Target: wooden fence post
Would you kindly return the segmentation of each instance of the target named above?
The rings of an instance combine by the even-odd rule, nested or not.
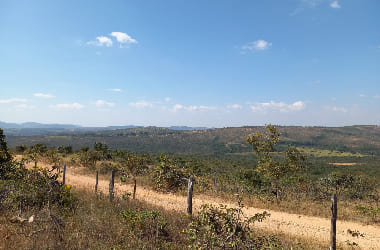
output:
[[[331,209],[332,213],[331,222],[331,232],[330,237],[331,241],[330,250],[336,250],[336,229],[337,211],[337,197],[335,193],[331,198],[332,204]]]
[[[63,171],[62,184],[65,185],[65,181],[66,169],[66,162],[63,167]]]
[[[192,177],[191,176],[188,180],[188,189],[187,206],[187,213],[188,215],[192,215],[192,200],[193,190],[193,186],[194,178]]]
[[[95,193],[97,193],[98,187],[98,169],[96,172],[96,178],[95,189]]]
[[[133,201],[135,199],[136,191],[136,178],[132,179],[134,180],[134,184],[133,193]]]
[[[50,219],[52,215],[51,200],[52,184],[53,183],[50,183],[49,188],[50,188],[48,194],[48,213]]]
[[[218,190],[218,184],[217,179],[215,176],[213,181],[214,183],[214,190],[217,194]]]
[[[109,196],[110,202],[112,202],[114,197],[114,179],[115,171],[113,170],[112,169],[111,174],[109,186]]]

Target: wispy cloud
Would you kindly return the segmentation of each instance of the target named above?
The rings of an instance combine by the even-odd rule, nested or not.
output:
[[[122,45],[137,44],[138,42],[138,41],[127,34],[122,32],[113,32],[109,35],[115,37],[118,42],[120,43],[120,47],[122,47]]]
[[[84,105],[83,105],[79,103],[69,103],[67,104],[60,104],[52,105],[52,107],[60,109],[74,109],[78,110],[84,108]]]
[[[231,104],[233,105],[228,105],[227,108],[230,109],[242,109],[242,106],[238,104]]]
[[[323,0],[301,0],[301,2],[309,6],[310,7],[314,8],[315,7]]]
[[[153,104],[149,102],[142,100],[132,103],[129,103],[130,106],[138,108],[152,108],[153,106]]]
[[[364,94],[359,94],[359,97],[364,98],[368,96]]]
[[[300,7],[295,8],[292,12],[289,13],[290,16],[294,16],[302,12],[303,10],[304,12],[304,8]]]
[[[334,9],[341,8],[341,5],[337,2],[339,1],[333,1],[330,5],[331,8],[336,8]]]
[[[165,100],[165,102],[171,102],[172,99],[169,97],[167,97],[163,100]]]
[[[294,10],[289,13],[290,16],[294,16],[302,12],[308,10],[306,9],[311,9],[315,8],[320,5],[330,3],[330,7],[333,8],[341,8],[341,5],[339,4],[339,0],[299,0],[299,4],[298,5]]]
[[[115,105],[115,103],[104,101],[106,100],[97,100],[95,103],[96,106],[100,108],[108,107],[108,108],[116,106]]]
[[[122,92],[122,89],[116,88],[112,89],[109,89],[109,91],[118,92]]]
[[[341,107],[334,106],[330,108],[332,109],[331,110],[335,112],[340,112],[345,113],[349,111],[345,108]]]
[[[105,36],[99,36],[98,38],[97,36],[95,41],[91,41],[87,42],[87,44],[92,45],[98,46],[102,46],[111,47],[113,44],[112,40],[109,38]]]
[[[0,99],[0,104],[5,104],[19,102],[27,102],[27,99],[19,98],[12,98],[8,99]]]
[[[186,111],[204,111],[215,110],[216,108],[217,107],[211,106],[206,106],[202,105],[198,106],[194,105],[186,106],[179,104],[175,104],[172,109],[172,110],[176,112],[177,111],[185,110]]]
[[[50,94],[36,93],[34,94],[33,95],[38,98],[48,99],[55,98],[55,96]]]
[[[21,108],[22,110],[29,109],[33,109],[36,107],[32,105],[22,104],[18,104],[20,105],[16,105],[15,108],[20,110]]]
[[[262,40],[261,39],[253,42],[250,42],[242,46],[241,49],[244,51],[260,51],[268,49],[272,46],[272,43],[266,42],[268,41]]]
[[[291,104],[289,104],[282,102],[276,102],[273,101],[269,102],[257,103],[251,106],[252,111],[255,112],[261,112],[261,113],[269,111],[289,112],[295,111],[299,111],[304,109],[306,105],[304,102],[300,101],[295,102]]]

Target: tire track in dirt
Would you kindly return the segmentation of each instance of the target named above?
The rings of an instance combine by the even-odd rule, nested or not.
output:
[[[259,209],[250,207],[245,209],[245,214],[249,216],[265,211],[269,212],[272,215],[260,223],[256,223],[255,226],[274,233],[278,232],[303,237],[307,239],[313,239],[329,245],[330,229],[330,219],[303,215],[293,214],[265,209]],[[380,227],[372,225],[363,225],[359,223],[337,220],[337,244],[346,245],[346,241],[355,242],[363,249],[380,249]],[[159,193],[144,187],[138,187],[136,195],[136,198],[151,204],[159,206],[167,210],[173,210],[186,213],[186,197],[167,193]],[[89,190],[94,190],[95,180],[95,175],[93,177],[81,174],[72,174],[68,172],[66,175],[66,183],[71,185],[75,188]],[[224,204],[230,207],[236,207],[236,205],[216,198],[196,194],[193,198],[193,210],[196,212],[202,205],[207,203],[214,205]],[[133,191],[132,185],[123,184],[119,183],[115,183],[115,195],[120,196],[125,193]],[[107,195],[109,182],[105,180],[99,180],[98,191]],[[348,229],[353,230],[357,230],[366,236],[363,238],[354,238],[346,232]]]

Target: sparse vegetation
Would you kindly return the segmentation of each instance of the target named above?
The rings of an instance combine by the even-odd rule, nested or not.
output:
[[[42,240],[49,248],[111,248],[163,248],[177,249],[187,247],[199,248],[220,247],[256,248],[265,247],[277,248],[286,247],[300,248],[298,244],[289,243],[289,235],[276,237],[255,229],[253,222],[265,218],[258,216],[250,218],[244,216],[240,208],[205,206],[191,219],[180,214],[176,214],[130,199],[132,193],[121,194],[110,204],[101,192],[97,195],[78,192],[74,193],[69,185],[64,186],[58,182],[59,173],[50,173],[46,170],[39,168],[39,163],[59,164],[65,162],[73,166],[80,166],[92,173],[95,169],[105,174],[113,168],[122,180],[143,185],[150,185],[159,191],[182,192],[187,183],[187,177],[196,176],[195,194],[202,192],[208,195],[231,198],[238,192],[246,205],[312,215],[329,216],[329,211],[322,208],[329,207],[329,197],[331,193],[338,193],[341,204],[340,218],[378,223],[378,182],[366,174],[367,170],[358,172],[369,166],[375,169],[377,156],[373,154],[358,154],[352,151],[347,155],[333,150],[333,155],[325,156],[311,153],[316,152],[326,153],[325,149],[318,149],[313,145],[313,151],[299,150],[280,141],[275,127],[268,127],[268,131],[255,134],[248,142],[253,145],[258,157],[247,151],[246,155],[230,154],[228,150],[223,154],[208,155],[160,154],[136,153],[122,149],[118,150],[112,149],[105,143],[94,142],[93,147],[83,146],[75,153],[70,146],[49,147],[41,143],[30,147],[22,145],[14,150],[33,160],[34,169],[26,169],[23,161],[15,161],[10,154],[3,134],[1,132],[0,169],[0,191],[1,219],[9,235],[2,240],[2,246],[7,247],[25,248],[26,243],[41,249],[36,240]],[[358,160],[360,165],[340,167],[328,163],[337,158],[352,162]],[[9,221],[19,211],[16,221],[26,221],[33,215],[37,223],[17,225]],[[230,146],[236,144],[230,144],[227,148],[233,151],[250,150],[247,146]],[[46,220],[41,218],[49,218],[49,208],[57,220]],[[54,231],[59,240],[53,241],[54,237],[48,233],[48,229]],[[165,135],[169,130],[156,131],[159,136]],[[279,203],[275,203],[276,198],[281,191],[281,199]],[[309,159],[306,165],[304,154],[309,154]],[[144,132],[138,136],[150,136],[149,132]],[[16,243],[7,239],[19,239],[21,243]],[[181,136],[176,131],[169,136]],[[297,171],[305,169],[307,164],[309,170],[301,172]],[[299,241],[302,246],[308,246],[305,242]],[[84,228],[91,223],[91,229]],[[284,133],[286,138],[290,134]]]

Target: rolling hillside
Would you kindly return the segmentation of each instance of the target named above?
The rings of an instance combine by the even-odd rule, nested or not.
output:
[[[65,130],[55,131],[39,129],[39,135],[28,136],[9,133],[9,130],[4,130],[10,147],[14,147],[21,144],[30,145],[38,143],[44,143],[48,146],[71,145],[77,150],[84,145],[92,146],[94,142],[102,142],[106,143],[113,149],[119,149],[124,148],[128,150],[143,153],[167,153],[191,155],[215,155],[237,153],[251,152],[251,148],[245,143],[245,136],[256,131],[262,131],[265,127],[250,127],[240,127],[222,128],[198,130],[175,130],[166,128],[154,127],[143,127],[123,129],[93,130]],[[311,127],[279,126],[278,128],[282,135],[280,146],[285,147],[288,145],[318,149],[342,151],[354,153],[360,153],[368,155],[380,155],[380,126],[374,126],[324,127]]]

